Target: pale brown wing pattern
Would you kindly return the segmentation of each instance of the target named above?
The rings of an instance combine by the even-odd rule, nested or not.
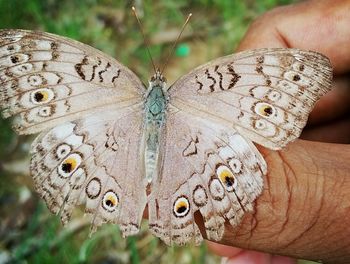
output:
[[[233,127],[243,135],[259,144],[272,149],[279,149],[298,137],[307,121],[308,115],[319,98],[331,89],[332,68],[328,58],[316,52],[291,49],[273,48],[245,51],[217,59],[204,65],[200,66],[178,80],[169,89],[171,104],[187,112],[199,115],[206,114],[207,118],[211,118],[229,127]]]
[[[64,224],[68,221],[76,205],[85,204],[87,214],[92,215],[92,230],[106,221],[119,224],[124,235],[132,235],[138,232],[144,208],[148,202],[150,230],[168,244],[184,244],[191,241],[198,243],[203,239],[194,217],[197,211],[203,217],[206,235],[209,239],[220,241],[224,232],[224,223],[228,222],[234,227],[239,225],[245,212],[252,211],[254,202],[263,190],[263,177],[267,171],[266,162],[251,141],[273,149],[279,149],[298,137],[307,121],[308,115],[319,98],[331,88],[332,70],[329,60],[319,53],[294,49],[264,49],[242,52],[215,60],[197,68],[174,83],[168,90],[169,100],[161,143],[158,176],[147,186],[144,169],[144,102],[147,92],[139,79],[127,68],[112,58],[93,48],[73,40],[47,33],[21,30],[0,30],[0,103],[4,117],[14,117],[15,128],[20,134],[41,133],[32,144],[31,171],[36,188],[52,212],[60,214]],[[150,192],[147,198],[146,190]]]
[[[202,240],[202,236],[197,225],[194,220],[194,213],[199,210],[204,220],[207,238],[218,241],[222,238],[224,231],[224,222],[228,221],[233,226],[237,226],[240,222],[244,212],[253,210],[253,203],[262,190],[263,182],[263,176],[266,172],[266,163],[256,148],[233,129],[228,129],[219,124],[213,123],[203,118],[193,116],[179,110],[174,110],[168,115],[164,141],[163,162],[158,178],[153,181],[148,203],[149,209],[149,224],[150,230],[168,244],[183,244],[193,241],[197,244]]]
[[[73,40],[47,33],[21,30],[1,30],[0,35],[0,100],[3,117],[14,117],[15,129],[22,134],[42,132],[32,144],[31,172],[38,193],[44,198],[50,210],[60,215],[64,224],[68,221],[76,205],[85,204],[87,213],[92,215],[92,230],[104,222],[118,223],[124,235],[131,235],[138,232],[146,200],[146,193],[143,181],[143,169],[140,165],[140,150],[143,121],[143,99],[145,88],[138,78],[127,68],[114,59],[93,48]]]
[[[86,213],[92,215],[92,230],[106,221],[119,224],[121,230],[124,235],[131,235],[137,233],[139,229],[143,211],[147,202],[145,189],[143,169],[140,165],[140,143],[142,132],[142,110],[123,109],[117,112],[104,112],[88,116],[78,121],[68,122],[40,134],[32,145],[31,173],[33,177],[37,191],[44,199],[52,212],[60,215],[63,223],[68,222],[75,207],[80,204],[84,204]]]
[[[4,117],[15,116],[15,129],[22,134],[36,133],[46,128],[65,122],[74,120],[88,114],[104,110],[108,108],[114,109],[132,105],[141,101],[145,88],[139,79],[127,68],[114,59],[91,47],[73,40],[47,33],[21,30],[1,30],[0,35],[0,84],[1,88],[0,95],[0,103]]]

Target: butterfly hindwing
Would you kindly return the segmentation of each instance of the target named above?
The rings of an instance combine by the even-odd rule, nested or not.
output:
[[[45,200],[50,210],[59,215],[64,223],[68,221],[76,204],[86,204],[85,212],[92,215],[92,230],[105,222],[118,223],[124,235],[136,234],[139,229],[143,211],[146,204],[146,194],[144,182],[143,169],[140,165],[140,159],[139,155],[141,142],[143,114],[141,104],[133,108],[128,108],[117,111],[102,112],[98,114],[90,115],[77,121],[68,122],[41,133],[32,145],[31,171],[37,191]]]
[[[308,116],[317,100],[331,88],[332,68],[328,58],[318,53],[292,49],[271,48],[265,49],[246,51],[220,58],[199,67],[175,82],[168,90],[172,105],[195,114],[199,111],[218,122],[222,122],[226,125],[234,127],[237,131],[259,144],[272,149],[279,149],[298,137],[306,123]]]
[[[108,108],[113,109],[131,105],[140,102],[145,89],[139,79],[127,68],[112,58],[93,48],[79,42],[66,38],[47,33],[21,30],[1,30],[0,35],[0,84],[2,88],[0,95],[0,103],[4,117],[15,116],[15,129],[20,133],[25,134],[36,133],[42,130],[64,122],[72,121],[90,113],[94,113]]]
[[[233,129],[228,129],[218,124],[212,123],[202,117],[196,117],[175,109],[167,118],[167,126],[164,138],[166,145],[164,149],[162,169],[159,174],[159,178],[152,184],[152,190],[149,201],[149,225],[152,232],[168,244],[184,244],[190,241],[198,243],[203,239],[194,218],[195,212],[199,211],[203,218],[207,237],[218,242],[223,236],[225,221],[229,221],[233,227],[238,225],[245,211],[251,211],[255,199],[261,193],[263,182],[262,176],[266,173],[266,163],[256,148],[241,136]]]

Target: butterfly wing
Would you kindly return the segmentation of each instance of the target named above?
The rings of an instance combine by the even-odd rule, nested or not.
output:
[[[253,202],[262,190],[263,182],[262,175],[266,173],[266,163],[253,144],[245,139],[233,129],[209,121],[204,117],[195,116],[171,107],[172,109],[167,118],[167,125],[165,130],[163,160],[158,179],[152,185],[152,191],[150,195],[148,204],[149,212],[149,224],[150,230],[168,244],[184,244],[190,241],[200,243],[202,236],[195,221],[195,212],[199,211],[204,220],[206,234],[209,239],[218,241],[222,238],[224,231],[224,222],[229,221],[233,227],[238,225],[245,211],[251,211]]]
[[[251,211],[253,202],[261,193],[263,185],[262,177],[266,172],[266,163],[250,140],[272,149],[279,149],[298,137],[306,123],[309,113],[318,99],[330,89],[332,70],[328,59],[321,54],[293,49],[262,49],[239,53],[215,60],[196,69],[178,80],[168,89],[170,101],[169,106],[172,110],[168,115],[166,127],[163,164],[160,176],[154,184],[149,202],[150,228],[154,234],[169,244],[183,244],[193,240],[198,243],[202,238],[194,216],[198,210],[203,217],[207,238],[219,241],[224,234],[224,222],[228,221],[233,226],[238,226],[245,211]]]
[[[94,229],[103,222],[119,223],[124,236],[138,232],[142,214],[146,203],[146,196],[142,169],[140,165],[140,143],[143,120],[143,102],[144,87],[138,78],[128,69],[112,58],[84,44],[65,38],[46,33],[20,30],[1,30],[0,35],[0,100],[4,117],[15,116],[16,131],[22,134],[34,133],[43,131],[32,144],[31,172],[37,191],[44,198],[51,212],[60,214],[63,222],[67,222],[71,215],[74,207],[79,204],[85,204],[87,213],[93,215],[92,228]]]
[[[129,106],[141,101],[145,89],[141,82],[131,71],[114,59],[93,48],[76,41],[47,33],[21,30],[1,30],[0,35],[0,85],[2,89],[0,93],[0,102],[4,117],[15,116],[15,129],[22,134],[36,133],[46,128],[77,119],[87,114],[107,109],[114,109]]]
[[[44,199],[52,212],[60,215],[64,224],[68,221],[76,205],[85,204],[86,208],[85,212],[92,215],[92,230],[104,222],[111,222],[119,224],[124,235],[132,235],[138,231],[146,203],[146,195],[143,170],[140,166],[140,142],[142,134],[143,115],[141,104],[138,110],[127,108],[116,111],[111,111],[90,115],[77,121],[68,122],[40,134],[32,145],[31,171],[37,191]]]
[[[197,68],[174,83],[168,90],[171,102],[174,106],[197,115],[205,114],[209,118],[228,126],[232,126],[244,136],[259,144],[272,149],[279,149],[298,137],[307,121],[308,115],[319,98],[331,89],[332,68],[328,58],[316,52],[291,49],[272,48],[246,51],[220,58]]]

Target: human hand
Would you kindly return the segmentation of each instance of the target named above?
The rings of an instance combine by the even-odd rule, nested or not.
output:
[[[350,142],[350,83],[349,78],[342,77],[341,82],[334,81],[334,89],[319,101],[310,116],[308,124],[310,128],[305,129],[302,138],[312,140],[341,143],[337,144],[298,140],[290,144],[283,151],[272,151],[259,147],[268,164],[268,173],[265,179],[265,188],[263,194],[256,200],[255,214],[246,216],[240,226],[234,230],[228,225],[221,244],[257,250],[285,256],[336,263],[350,263],[350,144],[345,144]],[[350,71],[350,1],[315,0],[278,8],[266,13],[253,23],[239,46],[239,50],[267,47],[290,47],[317,51],[329,57],[333,65],[335,75],[340,76]],[[262,264],[269,263],[287,264],[297,262],[290,258],[225,246],[210,242],[209,247],[218,254],[228,257],[228,263]]]

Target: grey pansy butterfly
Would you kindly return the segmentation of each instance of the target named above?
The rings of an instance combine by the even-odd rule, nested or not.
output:
[[[15,128],[21,135],[41,132],[32,145],[31,172],[38,192],[45,200],[51,212],[60,214],[63,224],[68,221],[76,205],[85,204],[87,213],[92,215],[92,230],[105,222],[117,223],[125,236],[137,234],[144,209],[148,205],[150,230],[168,244],[182,244],[192,241],[199,243],[203,238],[193,217],[198,210],[203,217],[207,238],[218,241],[223,237],[225,220],[235,227],[239,224],[245,212],[253,211],[253,203],[263,190],[263,177],[267,170],[266,162],[251,141],[275,150],[280,149],[299,136],[316,101],[331,88],[332,69],[329,60],[317,52],[276,48],[245,51],[217,59],[195,69],[178,80],[168,88],[162,75],[159,71],[152,77],[148,88],[127,68],[114,59],[84,44],[62,37],[46,33],[20,30],[2,30],[0,34],[0,99],[4,117],[14,117]]]

